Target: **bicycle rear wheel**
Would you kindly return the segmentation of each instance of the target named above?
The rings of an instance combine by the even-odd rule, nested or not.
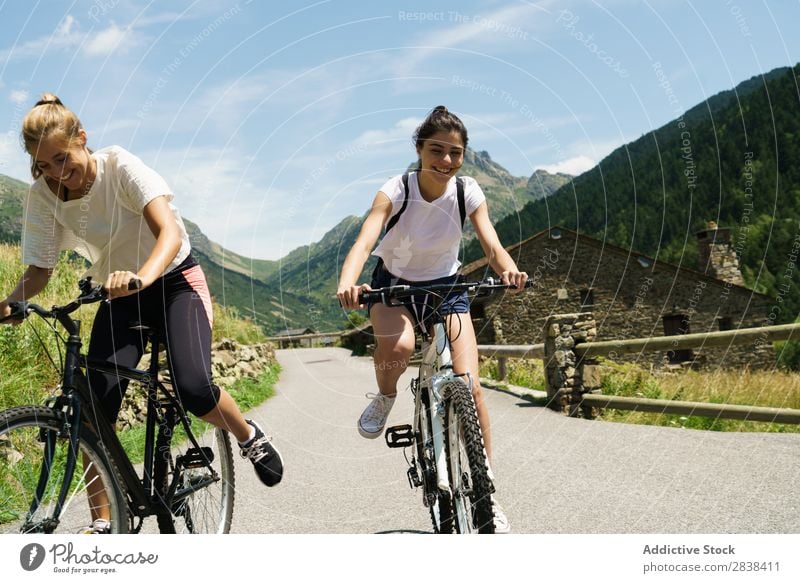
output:
[[[57,501],[65,476],[65,467],[71,446],[69,438],[60,435],[63,424],[61,414],[50,408],[29,406],[15,408],[0,412],[0,534],[73,534],[81,531],[91,523],[89,492],[101,485],[108,500],[111,533],[128,533],[129,520],[125,487],[113,462],[95,434],[85,426],[81,426],[76,467],[61,512],[56,514]],[[93,503],[98,504],[95,496]]]
[[[491,496],[492,492],[492,484],[488,474],[488,469],[482,435],[473,398],[470,390],[461,379],[452,379],[441,388],[446,401],[445,416],[446,451],[451,489],[453,497],[454,521],[456,530],[459,534],[478,533],[493,534],[494,530]]]
[[[196,534],[226,534],[230,532],[234,503],[234,464],[230,438],[228,433],[218,428],[211,427],[196,438],[199,448],[195,448],[191,441],[184,437],[178,446],[170,443],[172,434],[166,435],[160,432],[157,442],[157,456],[154,474],[157,484],[163,484],[163,494],[170,509],[170,514],[158,514],[157,519],[161,533]]]

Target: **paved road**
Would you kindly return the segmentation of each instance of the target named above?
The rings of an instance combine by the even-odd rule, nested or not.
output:
[[[570,419],[509,394],[487,390],[493,426],[498,494],[516,533],[800,533],[800,501],[796,495],[800,472],[800,435],[720,433]],[[237,461],[237,500],[232,531],[256,533],[335,533],[432,532],[419,492],[408,488],[403,450],[389,450],[381,440],[369,441],[358,436],[355,423],[365,403],[364,392],[375,390],[369,358],[353,358],[343,348],[278,350],[278,359],[283,368],[276,395],[252,413],[274,436],[287,465],[284,481],[272,490],[260,485],[243,459]],[[412,407],[410,393],[402,392],[390,419],[390,425],[410,422]],[[400,381],[408,387],[409,372]]]

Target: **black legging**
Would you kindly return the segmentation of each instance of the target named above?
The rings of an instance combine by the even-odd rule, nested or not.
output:
[[[210,297],[202,270],[193,257],[189,256],[179,267],[159,279],[140,293],[102,303],[94,320],[87,357],[127,367],[135,367],[144,353],[146,337],[130,326],[140,323],[159,331],[166,340],[168,361],[173,385],[185,408],[197,416],[208,414],[218,404],[220,389],[211,381],[211,308]],[[115,375],[89,371],[89,383],[96,400],[110,421],[116,422],[128,381]]]

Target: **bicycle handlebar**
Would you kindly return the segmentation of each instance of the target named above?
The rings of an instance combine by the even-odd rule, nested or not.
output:
[[[514,284],[506,284],[497,279],[490,277],[483,281],[477,282],[438,284],[420,286],[406,285],[397,285],[360,292],[359,297],[359,303],[378,303],[388,304],[389,300],[404,298],[423,293],[458,293],[462,292],[473,293],[477,295],[486,295],[515,288]],[[534,281],[528,279],[524,287],[529,288],[533,287]]]
[[[78,298],[63,306],[54,306],[48,310],[37,304],[26,301],[10,302],[11,315],[0,319],[0,323],[12,320],[24,320],[30,313],[34,313],[44,318],[66,316],[78,309],[81,305],[94,303],[108,299],[108,294],[102,284],[93,284],[91,276],[79,281],[78,285],[81,293]],[[137,278],[130,281],[127,288],[131,291],[139,290],[142,286],[141,280]]]

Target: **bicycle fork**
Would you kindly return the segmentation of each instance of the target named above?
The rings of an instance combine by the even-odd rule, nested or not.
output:
[[[447,462],[445,451],[444,424],[445,404],[439,388],[451,375],[447,373],[434,376],[426,387],[421,387],[418,379],[412,379],[412,391],[415,397],[414,427],[406,424],[387,428],[385,436],[387,445],[391,448],[404,448],[412,446],[418,441],[416,451],[408,461],[409,465],[407,476],[411,489],[425,485],[425,494],[435,499],[437,491],[450,492]],[[424,395],[418,392],[425,391]]]

